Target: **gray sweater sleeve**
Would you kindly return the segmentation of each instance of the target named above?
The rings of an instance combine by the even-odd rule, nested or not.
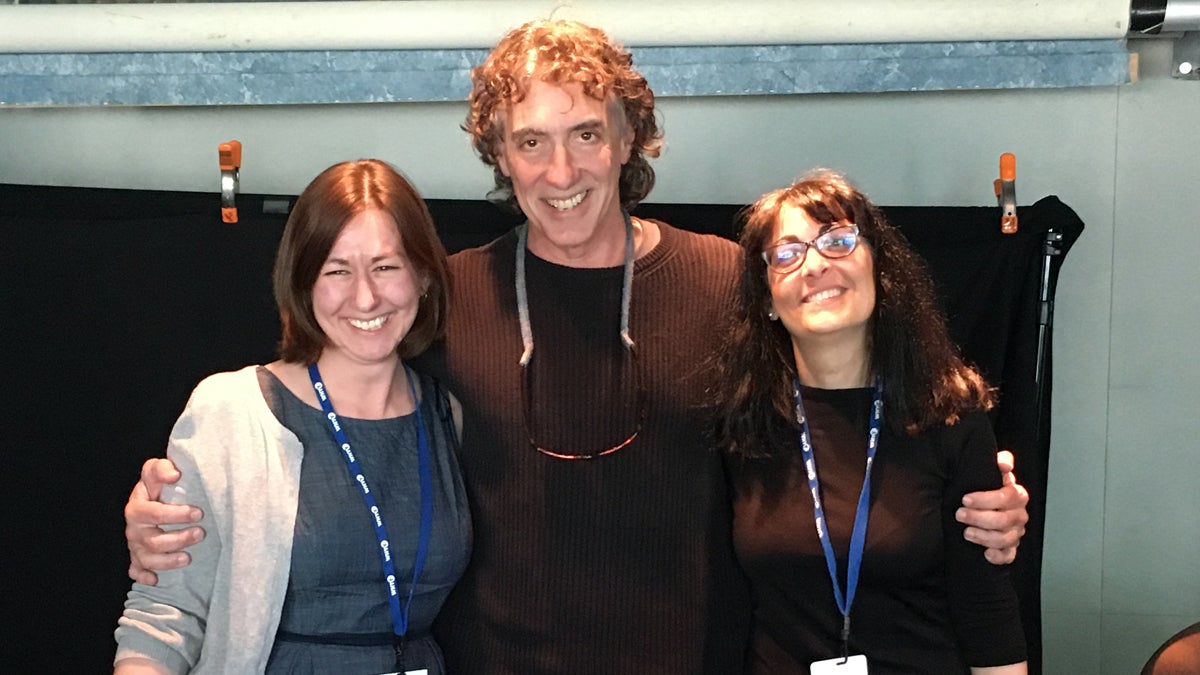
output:
[[[212,505],[204,483],[206,478],[196,461],[195,453],[213,444],[222,425],[199,392],[199,386],[173,428],[167,448],[167,455],[182,473],[178,484],[164,486],[162,502],[191,504],[201,509],[206,516],[199,524],[206,529],[206,539],[188,549],[192,563],[183,569],[160,571],[158,585],[151,586],[135,583],[129,592],[116,634],[118,643],[117,660],[133,656],[141,656],[160,662],[174,673],[187,673],[197,664],[203,642],[220,548],[221,533],[213,517]]]
[[[210,376],[197,387],[171,433],[167,453],[183,474],[178,484],[164,490],[163,501],[192,504],[204,510],[205,540],[188,549],[193,562],[182,569],[159,572],[158,586],[132,585],[115,635],[118,645],[116,660],[140,655],[160,662],[173,672],[255,672],[263,669],[270,650],[286,589],[302,450],[294,436],[277,424],[263,399],[252,368]]]

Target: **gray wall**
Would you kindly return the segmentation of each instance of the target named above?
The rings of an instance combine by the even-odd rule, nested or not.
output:
[[[1200,83],[1168,78],[1170,42],[1136,42],[1142,53],[1142,81],[1119,88],[860,95],[665,99],[659,103],[668,138],[653,199],[676,202],[745,202],[814,164],[841,168],[884,205],[981,205],[994,203],[991,186],[1002,151],[1018,157],[1018,196],[1023,205],[1053,193],[1077,211],[1088,227],[1064,266],[1057,299],[1054,422],[1044,577],[1045,651],[1048,674],[1134,673],[1162,640],[1200,616],[1200,463],[1195,461],[1195,436],[1184,427],[1196,413],[1193,390],[1200,379],[1200,230],[1197,226],[1200,167]],[[241,189],[251,193],[296,193],[322,168],[340,159],[379,156],[402,166],[428,198],[480,198],[490,185],[490,175],[474,158],[459,127],[465,108],[461,103],[321,107],[0,109],[0,182],[216,191],[216,143],[236,137],[245,145]]]

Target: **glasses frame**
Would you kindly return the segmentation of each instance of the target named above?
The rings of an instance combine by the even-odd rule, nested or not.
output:
[[[556,459],[571,460],[590,460],[610,455],[630,445],[638,436],[642,429],[647,415],[646,394],[643,383],[641,370],[635,348],[631,345],[626,348],[633,365],[636,392],[637,420],[635,430],[623,441],[596,452],[585,454],[570,453],[540,445],[533,437],[534,416],[530,380],[530,364],[522,365],[521,383],[524,430],[531,447],[540,453]]]
[[[860,236],[859,226],[853,223],[846,224],[836,224],[809,241],[779,241],[767,247],[762,251],[761,256],[768,270],[780,274],[787,274],[794,271],[804,264],[810,249],[816,250],[823,257],[830,260],[840,259],[849,256],[857,249]],[[833,233],[843,229],[850,229],[854,237],[854,243],[845,253],[832,255],[823,250],[818,243]],[[803,245],[803,251],[796,262],[785,269],[776,267],[771,264],[772,251],[783,246],[793,246],[798,244]]]

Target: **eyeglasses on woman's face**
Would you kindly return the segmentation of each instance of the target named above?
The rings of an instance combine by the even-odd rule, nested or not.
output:
[[[767,247],[761,254],[764,261],[772,272],[783,274],[789,273],[797,269],[804,263],[809,247],[814,248],[819,254],[828,259],[836,259],[848,256],[855,250],[859,236],[858,225],[847,224],[834,226],[810,241],[787,240],[778,242]]]

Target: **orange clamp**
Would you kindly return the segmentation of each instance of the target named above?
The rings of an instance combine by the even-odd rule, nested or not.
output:
[[[1005,234],[1015,234],[1018,230],[1017,205],[1015,188],[1016,168],[1016,157],[1011,153],[1003,153],[1000,158],[1000,177],[994,181],[994,191],[1001,209],[1001,231]]]
[[[219,165],[221,174],[221,213],[223,222],[230,223],[238,223],[238,215],[236,205],[236,196],[239,189],[240,175],[240,168],[242,161],[242,145],[237,139],[218,144]]]

